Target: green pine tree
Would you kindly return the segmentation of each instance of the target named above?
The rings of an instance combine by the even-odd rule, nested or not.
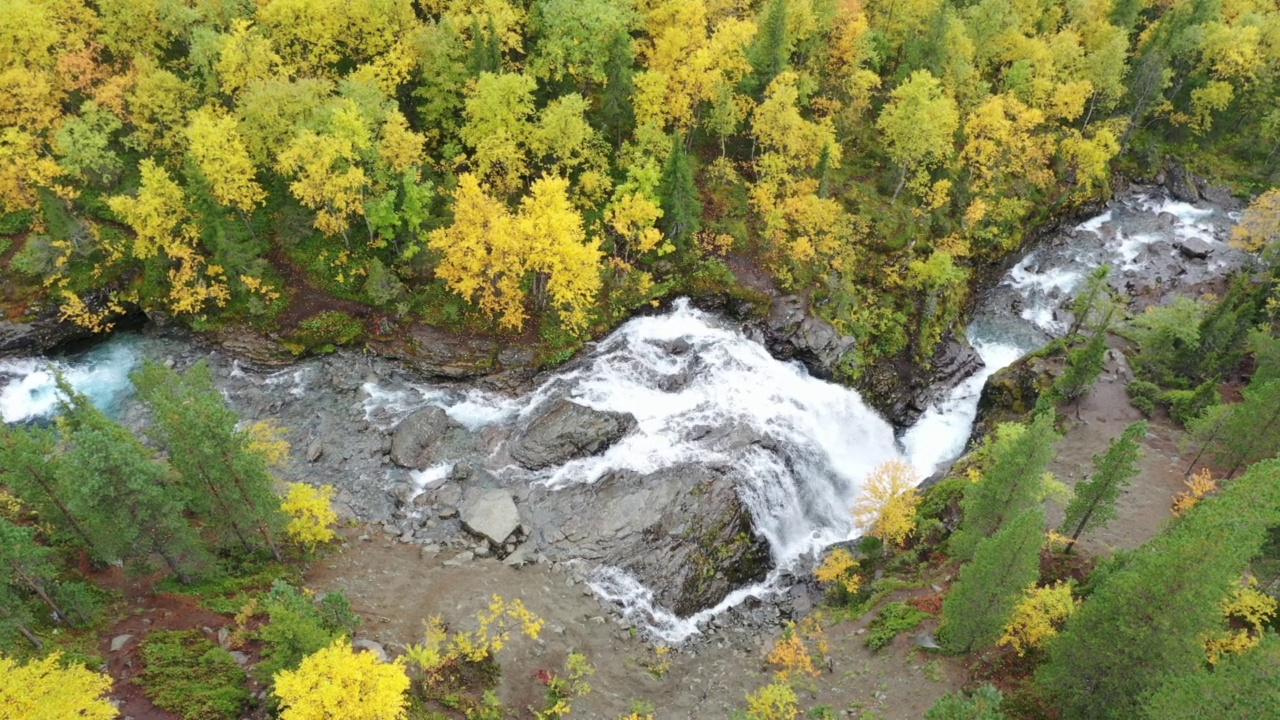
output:
[[[1057,379],[1045,396],[1047,403],[1071,402],[1076,403],[1077,418],[1079,413],[1079,402],[1090,390],[1100,375],[1104,365],[1107,346],[1107,329],[1110,323],[1111,313],[1109,310],[1100,325],[1091,336],[1086,344],[1069,352],[1063,374]]]
[[[948,693],[939,699],[924,715],[925,720],[1005,720],[1006,715],[999,710],[1004,697],[999,690],[988,684],[980,687],[968,696],[959,691]]]
[[[148,361],[132,378],[139,394],[152,415],[153,423],[147,432],[168,451],[170,462],[182,477],[187,508],[208,519],[213,526],[230,535],[246,554],[254,552],[259,542],[279,560],[281,556],[276,539],[284,520],[279,508],[279,500],[272,490],[273,479],[264,458],[249,449],[250,436],[238,426],[238,418],[214,385],[207,365],[201,361],[183,374]]]
[[[682,138],[677,134],[672,139],[672,146],[663,167],[659,187],[660,206],[664,214],[658,221],[658,227],[679,246],[687,247],[689,238],[700,229],[701,215],[702,210],[694,180],[691,162],[685,149]]]
[[[1202,500],[1187,515],[1128,557],[1127,562],[1111,572],[1066,624],[1061,634],[1049,645],[1049,659],[1037,672],[1036,681],[1041,690],[1055,698],[1066,720],[1129,720],[1143,715],[1148,698],[1165,683],[1195,671],[1205,663],[1203,637],[1221,625],[1219,602],[1227,596],[1263,543],[1268,529],[1280,520],[1280,460],[1259,463],[1215,497]]]
[[[605,66],[606,80],[600,96],[598,115],[598,121],[603,135],[612,139],[615,149],[621,147],[623,140],[633,132],[635,121],[631,98],[634,90],[633,73],[635,53],[631,37],[627,32],[618,32],[611,41],[608,50],[608,58]]]
[[[791,52],[791,42],[787,34],[787,0],[773,0],[764,7],[763,12],[753,44],[748,50],[748,59],[752,66],[753,76],[750,89],[756,92],[764,91],[776,76],[787,69]]]
[[[1061,532],[1070,535],[1071,540],[1065,551],[1070,552],[1083,531],[1101,528],[1116,517],[1116,503],[1122,491],[1128,486],[1131,479],[1138,471],[1136,464],[1142,455],[1140,441],[1147,431],[1147,422],[1139,421],[1128,426],[1119,437],[1112,439],[1106,453],[1093,456],[1094,473],[1087,479],[1077,483],[1073,497],[1066,507]]]
[[[1213,667],[1202,665],[1189,673],[1174,678],[1164,684],[1153,696],[1147,708],[1146,716],[1152,720],[1201,720],[1208,717],[1217,720],[1257,720],[1263,718],[1280,718],[1280,638],[1273,630],[1263,637],[1259,646],[1239,654],[1229,654]]]
[[[36,511],[38,517],[74,546],[83,550],[96,560],[108,560],[86,529],[82,518],[71,508],[79,489],[68,484],[66,477],[60,471],[63,462],[55,450],[57,435],[52,429],[0,425],[0,480],[27,506]]]
[[[1228,477],[1233,476],[1241,467],[1275,455],[1280,449],[1280,380],[1253,381],[1242,392],[1243,400],[1238,403],[1214,406],[1187,425],[1191,435],[1201,443],[1201,449],[1192,463],[1192,469],[1203,454],[1208,454],[1219,464],[1230,468]]]
[[[1071,309],[1073,316],[1073,321],[1066,336],[1069,345],[1081,329],[1088,326],[1093,316],[1100,315],[1109,317],[1112,306],[1111,290],[1107,282],[1112,269],[1110,265],[1102,265],[1091,272],[1082,290],[1073,299]]]
[[[184,517],[181,498],[168,467],[152,458],[152,452],[129,432],[92,405],[87,398],[60,380],[59,386],[63,396],[60,422],[68,448],[59,466],[64,483],[77,489],[70,505],[96,547],[109,557],[137,567],[145,567],[152,555],[159,555],[182,583],[189,583],[204,554],[197,535]]]
[[[1026,587],[1035,582],[1039,574],[1040,549],[1043,543],[1044,509],[1037,505],[1023,510],[996,533],[978,543],[971,562],[961,568],[956,582],[944,600],[942,611],[942,625],[937,636],[941,645],[954,652],[963,653],[995,642]]]
[[[55,599],[54,588],[58,571],[53,561],[51,549],[37,543],[32,528],[14,524],[0,517],[0,585],[5,585],[21,594],[28,594],[40,600],[59,620],[68,619],[67,614]]]
[[[1039,502],[1044,488],[1044,473],[1054,454],[1054,446],[1059,437],[1055,432],[1052,413],[1039,415],[1030,425],[1004,424],[998,428],[988,452],[988,463],[980,481],[966,486],[961,504],[962,522],[948,544],[956,558],[968,559],[982,540],[993,535],[1011,518]]]

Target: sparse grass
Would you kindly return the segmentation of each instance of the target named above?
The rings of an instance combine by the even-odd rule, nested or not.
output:
[[[869,630],[865,642],[869,649],[878,650],[890,644],[897,635],[913,629],[930,616],[926,613],[903,602],[891,602],[884,606],[877,617],[870,623]]]

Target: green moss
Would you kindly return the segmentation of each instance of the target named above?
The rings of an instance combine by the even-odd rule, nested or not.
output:
[[[902,602],[892,602],[885,605],[875,619],[870,623],[865,642],[867,647],[873,650],[878,650],[888,645],[898,634],[911,630],[930,616],[926,613]]]
[[[342,311],[323,311],[300,322],[295,332],[290,335],[289,344],[303,352],[325,353],[332,352],[339,346],[350,345],[365,336],[365,325],[362,321]]]
[[[246,686],[247,676],[230,653],[214,644],[198,630],[182,631],[157,631],[146,636],[140,645],[144,668],[136,680],[157,707],[175,713],[185,720],[236,720],[250,703],[251,696]]]

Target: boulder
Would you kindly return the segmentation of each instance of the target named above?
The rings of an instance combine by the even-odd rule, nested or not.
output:
[[[501,545],[520,525],[520,516],[510,493],[503,489],[491,488],[480,491],[467,500],[459,510],[461,521],[465,529],[474,534],[484,538],[494,545]]]
[[[766,346],[775,357],[783,360],[796,359],[803,363],[812,375],[829,380],[835,375],[837,369],[852,351],[856,343],[855,338],[840,333],[833,325],[809,313],[804,299],[797,295],[778,297],[772,305],[764,326],[764,337]]]
[[[384,646],[380,643],[373,640],[361,638],[354,640],[351,644],[354,649],[361,649],[366,650],[374,654],[381,662],[385,662],[389,661],[389,656]]]
[[[113,638],[109,647],[109,651],[113,653],[118,652],[124,648],[129,642],[133,638],[133,634],[122,634]]]
[[[1194,177],[1184,168],[1180,162],[1176,161],[1166,170],[1164,186],[1171,196],[1177,200],[1189,203],[1196,203],[1201,199],[1201,195],[1196,186]]]
[[[576,485],[553,490],[538,488],[539,496],[532,499],[530,537],[534,545],[554,550],[559,555],[621,567],[654,592],[657,603],[684,617],[714,606],[736,588],[763,579],[773,565],[767,541],[755,531],[753,519],[737,492],[739,468],[728,466],[710,467],[691,463],[646,474],[623,471],[610,473],[591,485]],[[716,446],[736,446],[751,439],[751,433],[725,432]]]
[[[510,446],[510,455],[523,467],[534,470],[555,466],[576,458],[597,454],[605,450],[634,428],[636,423],[634,416],[629,413],[616,413],[596,410],[562,398],[527,425]]]
[[[0,320],[0,355],[25,351],[37,345],[38,337],[36,330],[32,325],[11,322],[6,320]]]
[[[1184,256],[1190,259],[1206,259],[1214,250],[1213,246],[1201,238],[1193,237],[1180,240],[1175,245],[1178,251]]]
[[[406,418],[397,426],[392,439],[390,454],[391,460],[402,467],[422,469],[436,463],[466,456],[475,451],[475,439],[466,428],[449,417],[443,409],[432,406],[417,411]]]

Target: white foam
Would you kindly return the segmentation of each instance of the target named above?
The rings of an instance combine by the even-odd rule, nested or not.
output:
[[[982,389],[990,376],[1013,363],[1025,353],[1024,349],[1012,344],[999,342],[987,342],[977,339],[972,344],[985,364],[982,368],[954,388],[945,399],[929,407],[902,438],[905,455],[921,477],[929,477],[944,464],[960,456],[971,434]]]
[[[56,414],[59,397],[54,376],[59,372],[74,389],[87,395],[96,406],[109,411],[122,399],[133,392],[129,376],[139,362],[138,356],[121,340],[112,340],[74,360],[66,361],[26,358],[0,360],[0,419],[7,423],[46,419]]]
[[[410,482],[414,485],[415,490],[405,502],[410,503],[421,494],[445,480],[453,470],[455,464],[451,462],[436,463],[422,470],[410,470],[409,475]]]

